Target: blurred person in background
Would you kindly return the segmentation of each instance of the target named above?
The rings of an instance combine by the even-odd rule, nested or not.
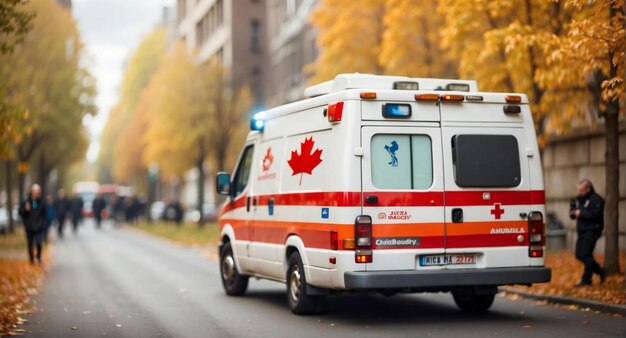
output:
[[[49,230],[53,223],[55,219],[55,212],[54,201],[52,196],[48,194],[46,197],[45,204],[45,209],[46,219],[44,233],[44,237],[43,239],[45,243],[47,243]]]
[[[44,202],[41,197],[41,188],[38,184],[34,184],[31,188],[29,195],[20,205],[19,210],[19,215],[21,216],[24,226],[27,238],[28,252],[31,264],[35,264],[35,257],[40,265],[41,263],[42,244],[45,228],[46,218],[46,214]]]
[[[61,238],[63,237],[63,231],[66,219],[70,210],[70,203],[67,197],[66,197],[64,189],[58,189],[57,197],[54,202],[55,216],[56,216],[58,231],[58,237]]]
[[[103,213],[107,206],[106,202],[101,193],[98,193],[96,197],[93,202],[93,210],[94,216],[96,223],[97,228],[101,228],[101,224],[103,216]]]
[[[84,202],[83,201],[79,194],[75,192],[71,201],[70,202],[71,221],[72,221],[73,231],[76,235],[79,226],[82,219],[82,211]]]

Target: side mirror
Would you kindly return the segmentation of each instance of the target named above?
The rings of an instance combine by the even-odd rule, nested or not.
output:
[[[228,173],[224,172],[218,172],[216,178],[216,190],[218,194],[223,195],[230,195],[230,190],[231,185],[230,176]]]

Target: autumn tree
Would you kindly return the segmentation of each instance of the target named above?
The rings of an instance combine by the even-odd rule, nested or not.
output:
[[[180,175],[189,168],[195,168],[198,174],[198,209],[201,214],[204,201],[205,169],[205,161],[211,156],[220,170],[224,165],[224,160],[231,149],[233,137],[242,128],[245,113],[252,103],[248,90],[233,91],[222,66],[212,62],[201,64],[195,63],[195,54],[179,42],[174,47],[150,82],[146,99],[150,101],[150,115],[147,132],[145,136],[145,163],[157,162],[164,175],[169,176]]]
[[[594,109],[590,109],[604,120],[606,149],[605,156],[606,203],[605,208],[605,261],[604,266],[609,274],[619,273],[619,248],[618,244],[619,234],[619,144],[619,118],[624,116],[625,88],[624,81],[626,42],[625,4],[623,0],[606,0],[591,2],[580,0],[563,0],[564,5],[576,11],[586,11],[590,14],[573,20],[568,34],[559,40],[560,46],[552,60],[556,63],[570,65],[566,71],[577,76],[577,82],[584,82],[592,94]]]
[[[314,26],[318,28],[317,44],[320,48],[320,55],[314,63],[308,67],[308,71],[313,73],[311,83],[317,83],[329,80],[341,73],[357,72],[361,73],[382,74],[384,69],[380,56],[383,40],[383,20],[385,13],[385,0],[363,0],[359,1],[345,0],[322,0],[311,15],[310,20]]]
[[[27,33],[32,27],[32,20],[34,16],[33,12],[28,10],[26,4],[28,0],[3,0],[0,4],[0,54],[6,54],[12,52],[15,46],[19,44]]]
[[[138,180],[146,168],[138,159],[142,158],[141,140],[141,132],[144,124],[140,120],[142,115],[136,113],[137,105],[142,93],[148,86],[150,79],[158,68],[166,51],[167,37],[167,31],[162,27],[158,27],[143,39],[129,60],[122,84],[119,101],[111,110],[100,140],[100,150],[98,154],[98,172],[99,180],[103,182],[111,182],[116,181],[129,183],[133,180]],[[135,131],[140,133],[134,135]]]
[[[13,181],[12,176],[14,170],[13,165],[14,161],[13,145],[20,142],[23,134],[26,129],[26,124],[28,116],[28,111],[9,100],[9,93],[5,87],[4,81],[0,81],[0,161],[4,161],[4,167],[5,185],[7,200],[7,210],[12,210],[12,202],[11,198]],[[22,42],[24,37],[32,28],[32,21],[34,14],[26,9],[25,4],[26,0],[8,0],[0,2],[0,55],[12,53],[16,45]],[[13,232],[14,226],[12,217],[9,217],[9,231]]]
[[[384,68],[384,74],[417,77],[455,78],[457,74],[458,63],[441,46],[441,30],[445,24],[444,17],[436,14],[439,2],[435,0],[420,1],[418,6],[413,0],[386,0],[386,9],[383,21],[384,31],[379,56],[379,63]]]
[[[3,80],[6,99],[13,105],[29,113],[29,128],[22,135],[22,139],[14,147],[20,170],[18,177],[21,194],[27,167],[35,154],[43,152],[42,148],[54,141],[64,139],[70,144],[74,144],[75,137],[85,137],[82,124],[82,120],[85,115],[95,113],[93,98],[95,94],[95,82],[86,70],[81,67],[80,60],[82,45],[76,23],[68,11],[60,7],[52,0],[32,0],[25,5],[24,10],[36,14],[31,31],[24,37],[23,42],[15,47],[13,53],[0,56],[0,76]],[[47,177],[38,177],[44,189]]]
[[[120,101],[117,107],[111,112],[103,138],[100,158],[106,162],[107,166],[111,167],[113,179],[117,182],[142,184],[147,171],[146,163],[140,160],[144,157],[145,145],[142,138],[146,131],[151,105],[149,93],[146,93],[150,79],[161,63],[166,52],[167,34],[164,28],[159,27],[149,34],[141,43],[131,58],[125,73]]]

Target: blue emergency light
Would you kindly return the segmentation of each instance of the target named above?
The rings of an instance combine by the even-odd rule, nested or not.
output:
[[[252,116],[250,123],[250,129],[253,131],[257,131],[262,132],[264,129],[264,123],[263,119],[265,116],[265,112],[260,112]]]
[[[411,115],[411,104],[404,104],[388,103],[383,105],[383,116],[389,118],[409,118]]]

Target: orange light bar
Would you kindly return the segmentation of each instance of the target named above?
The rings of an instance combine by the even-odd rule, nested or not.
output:
[[[345,238],[347,239],[343,239],[343,249],[347,249],[347,250],[356,248],[355,247],[355,240],[350,238]]]
[[[444,101],[454,101],[459,102],[464,100],[465,99],[463,95],[450,94],[446,94],[441,96],[441,100]]]
[[[375,99],[377,98],[377,94],[374,92],[361,92],[360,94],[360,98],[363,99]]]
[[[438,101],[439,99],[439,95],[437,94],[416,94],[415,96],[415,100],[422,101]]]
[[[506,96],[505,97],[505,101],[508,103],[521,103],[521,96],[513,95],[508,95]]]

